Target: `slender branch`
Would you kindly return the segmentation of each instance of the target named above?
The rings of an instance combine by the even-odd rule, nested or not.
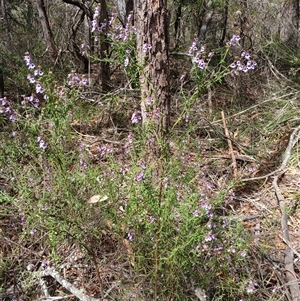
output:
[[[292,242],[287,241],[283,236],[279,235],[279,236],[285,244],[289,246],[289,248],[293,251],[296,256],[297,254],[297,256],[300,260],[300,253],[298,252],[297,251],[293,246],[291,243]]]
[[[292,246],[292,242],[289,231],[288,221],[288,217],[289,217],[284,197],[281,192],[279,187],[278,182],[280,178],[284,172],[290,159],[293,148],[300,138],[299,134],[300,126],[296,127],[290,137],[288,145],[284,154],[283,160],[278,170],[278,174],[274,176],[273,185],[275,192],[279,205],[281,212],[281,225],[283,237],[282,238],[286,244],[285,253],[285,265],[287,285],[290,291],[292,300],[295,301],[300,300],[300,295],[299,280],[296,275],[294,268],[294,253],[298,255],[291,246]]]
[[[48,268],[43,271],[39,272],[42,277],[46,276],[50,276],[52,277],[58,282],[66,289],[69,291],[76,297],[80,300],[83,301],[100,301],[100,299],[97,299],[89,296],[84,293],[69,282],[58,273],[58,272],[51,268]]]
[[[79,8],[83,11],[84,11],[87,16],[91,19],[92,19],[92,14],[90,10],[82,3],[80,1],[72,0],[63,0],[64,3],[70,4],[75,6]]]
[[[42,297],[35,300],[36,301],[53,301],[67,299],[71,297],[73,297],[73,295],[67,295],[65,296],[58,296],[46,297]]]

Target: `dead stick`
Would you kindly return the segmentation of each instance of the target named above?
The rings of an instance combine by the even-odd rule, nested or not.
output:
[[[235,155],[234,154],[232,143],[229,132],[227,127],[225,118],[224,111],[221,111],[221,113],[223,124],[225,136],[227,137],[228,146],[232,161],[233,169],[234,178],[237,178],[238,174],[236,159]]]
[[[299,280],[295,277],[294,262],[293,260],[294,252],[287,243],[285,250],[285,260],[284,258],[285,265],[287,285],[288,285],[291,295],[292,301],[298,301],[300,297],[300,291],[298,281]],[[285,204],[285,200],[278,186],[278,176],[275,176],[273,182],[273,188],[274,186],[276,196],[278,200],[281,213],[281,226],[283,237],[286,243],[291,241],[288,224],[288,218],[287,209]]]
[[[56,271],[53,269],[48,267],[48,268],[43,271],[39,272],[42,277],[46,276],[50,276],[52,277],[58,282],[66,289],[69,291],[76,297],[81,301],[100,301],[101,299],[94,298],[89,296],[84,293],[79,289],[69,282],[64,278]]]
[[[300,293],[299,282],[296,276],[294,268],[294,251],[292,247],[292,242],[289,231],[288,220],[288,212],[284,196],[282,194],[278,184],[279,179],[283,175],[291,156],[293,148],[300,138],[299,136],[300,126],[296,127],[290,137],[289,142],[284,154],[282,162],[279,169],[280,173],[274,176],[273,183],[272,183],[274,188],[276,197],[278,201],[281,212],[281,228],[284,240],[286,244],[285,253],[285,265],[287,284],[289,288],[291,295],[292,300],[296,301],[300,300]]]

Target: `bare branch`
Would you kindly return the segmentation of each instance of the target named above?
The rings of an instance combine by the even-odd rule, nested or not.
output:
[[[92,19],[92,14],[91,12],[82,2],[74,0],[61,0],[65,3],[73,5],[79,8],[91,19]]]
[[[300,299],[300,294],[299,281],[294,270],[294,249],[291,247],[292,243],[289,231],[288,220],[288,209],[287,211],[285,200],[278,185],[278,181],[284,172],[290,159],[293,148],[300,138],[299,136],[300,126],[298,126],[292,133],[289,140],[289,143],[284,154],[283,160],[281,165],[278,170],[280,173],[274,176],[273,185],[275,192],[279,205],[281,212],[281,227],[283,236],[282,238],[286,244],[285,253],[285,266],[287,285],[290,290],[292,300],[296,301]]]
[[[85,294],[80,290],[74,286],[59,274],[58,272],[51,268],[48,268],[43,271],[42,270],[40,275],[43,277],[46,276],[50,276],[52,277],[58,282],[66,289],[69,291],[76,297],[80,300],[83,301],[100,301],[100,299],[97,299],[89,296]]]

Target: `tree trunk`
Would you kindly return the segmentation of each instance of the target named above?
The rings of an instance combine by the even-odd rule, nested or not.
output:
[[[287,45],[287,46],[296,47],[298,42],[298,37],[299,15],[299,0],[284,0],[283,5],[282,3],[281,17],[281,21],[280,38],[281,42]]]
[[[169,17],[167,9],[167,0],[148,0],[140,1],[136,0],[134,7],[135,11],[135,22],[137,30],[137,52],[139,63],[142,67],[140,74],[141,98],[141,108],[143,123],[146,124],[150,122],[154,124],[156,129],[156,133],[159,137],[163,137],[167,133],[169,124],[170,112],[169,77],[169,41],[168,28]]]
[[[123,25],[124,26],[125,26],[128,15],[133,11],[133,0],[117,0],[117,7],[119,18]]]
[[[7,15],[6,2],[5,0],[1,0],[1,10],[2,14],[3,26],[5,30],[6,36],[6,40],[7,46],[10,46],[11,44],[11,37],[10,32],[8,19]]]
[[[58,53],[50,26],[48,18],[46,11],[44,0],[36,0],[37,8],[43,31],[45,40],[50,53],[50,55],[54,63],[56,61]]]
[[[108,91],[111,89],[109,85],[110,75],[110,67],[109,62],[105,59],[108,57],[109,53],[109,44],[107,40],[107,24],[106,26],[100,35],[100,55],[101,61],[100,66],[101,76],[100,81],[101,79],[101,87],[103,91]],[[108,24],[108,15],[106,3],[106,0],[100,0],[100,6],[99,24],[104,23]]]

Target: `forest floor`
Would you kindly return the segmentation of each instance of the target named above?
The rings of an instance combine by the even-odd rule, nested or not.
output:
[[[185,121],[181,121],[176,127],[177,134],[170,137],[170,148],[173,156],[195,163],[200,165],[199,175],[204,172],[210,183],[199,181],[199,189],[204,190],[212,198],[231,181],[235,183],[227,200],[219,209],[221,218],[234,222],[239,221],[251,236],[250,259],[256,271],[255,278],[259,284],[254,300],[273,300],[280,295],[288,295],[292,288],[291,280],[299,280],[300,212],[300,159],[299,132],[300,92],[282,79],[275,79],[258,84],[258,80],[248,76],[241,82],[229,82],[218,86],[211,92],[203,94],[198,104],[192,107]],[[148,288],[144,281],[145,275],[135,273],[134,264],[134,252],[128,238],[116,239],[110,221],[106,220],[101,232],[101,243],[94,247],[92,259],[96,266],[100,264],[99,270],[86,263],[86,254],[78,244],[69,243],[67,238],[56,251],[62,259],[58,268],[62,276],[71,283],[58,284],[51,272],[44,278],[32,280],[29,288],[35,287],[37,291],[29,298],[26,289],[26,277],[22,275],[38,269],[49,253],[48,247],[37,241],[26,241],[26,237],[22,235],[22,224],[18,217],[16,206],[1,210],[1,245],[0,249],[2,260],[1,274],[2,284],[1,300],[60,300],[51,296],[40,298],[41,292],[53,291],[56,296],[63,296],[63,300],[75,300],[75,296],[82,300],[89,300],[87,296],[104,300],[145,300],[145,292]],[[133,91],[123,94],[125,90],[120,89],[114,95],[123,100],[111,109],[104,109],[102,104],[103,96],[93,97],[94,112],[80,120],[73,120],[72,126],[74,139],[82,142],[89,156],[90,163],[102,168],[108,163],[102,159],[103,144],[112,149],[116,160],[120,160],[120,165],[131,165],[124,157],[127,136],[134,129],[130,122],[130,113],[138,104],[138,95]],[[14,198],[20,197],[4,175],[11,174],[6,167],[1,167],[2,189],[2,204],[6,204],[4,195],[8,193]],[[174,80],[172,115],[174,121],[180,113],[180,94],[176,87],[178,83]],[[195,294],[190,296],[188,300],[222,300],[201,297],[202,290],[194,286]],[[84,295],[79,298],[80,292],[70,294],[70,287],[79,287]],[[82,93],[82,102],[88,102],[91,98],[90,93]],[[192,129],[184,137],[180,134],[188,128]],[[96,219],[99,212],[96,210],[91,217]],[[185,147],[179,147],[182,143],[185,139]],[[287,258],[292,261],[292,265],[288,265]]]

